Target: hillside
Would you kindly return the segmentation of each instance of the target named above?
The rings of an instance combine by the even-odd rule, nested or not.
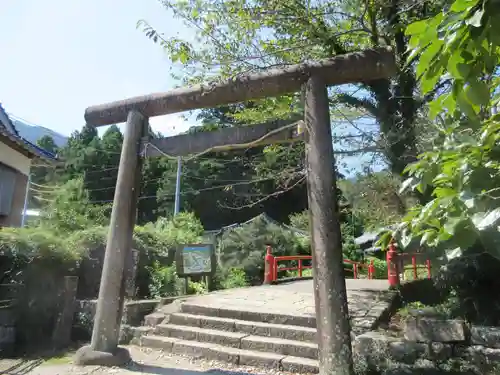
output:
[[[48,136],[52,137],[57,146],[60,147],[64,146],[67,142],[67,137],[50,129],[41,126],[37,126],[29,125],[21,121],[12,118],[12,121],[21,136],[31,142],[36,144],[37,141],[44,136],[48,135]]]

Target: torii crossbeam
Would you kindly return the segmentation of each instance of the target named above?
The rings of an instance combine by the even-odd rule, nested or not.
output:
[[[316,62],[301,64],[240,77],[216,84],[175,89],[165,93],[153,94],[87,108],[84,115],[88,125],[99,126],[125,122],[126,126],[113,205],[91,344],[77,351],[76,362],[82,364],[116,365],[128,360],[128,352],[117,347],[123,303],[122,287],[125,258],[130,250],[136,213],[137,191],[140,175],[140,147],[149,117],[203,108],[208,108],[296,92],[305,87],[305,116],[303,120],[306,131],[303,136],[294,132],[291,126],[296,119],[247,127],[224,129],[214,132],[179,136],[153,142],[154,147],[146,148],[146,155],[153,156],[163,153],[173,156],[187,155],[225,146],[252,145],[281,142],[293,142],[304,138],[306,142],[307,188],[310,215],[314,284],[319,351],[320,374],[352,374],[352,354],[348,313],[346,290],[343,270],[342,247],[336,192],[332,139],[327,86],[363,82],[388,78],[396,72],[395,58],[389,49],[374,49],[334,57]]]

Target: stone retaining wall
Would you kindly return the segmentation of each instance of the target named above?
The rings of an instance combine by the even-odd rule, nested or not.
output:
[[[16,319],[15,315],[14,308],[10,306],[1,306],[0,309],[0,358],[10,353],[13,349],[15,344],[16,336],[16,331],[15,327],[16,323]]]
[[[437,370],[450,371],[456,368],[471,370],[481,374],[494,374],[495,366],[500,364],[500,327],[469,326],[460,320],[448,320],[411,318],[406,322],[403,332],[403,336],[381,331],[373,331],[357,336],[353,344],[355,362],[362,368],[357,371],[377,371],[383,374],[423,374]]]
[[[121,324],[122,335],[130,330],[130,327],[137,327],[144,323],[146,316],[154,311],[160,303],[160,300],[135,300],[130,301],[125,301]],[[76,303],[76,318],[74,322],[75,326],[79,328],[78,339],[90,339],[92,331],[93,322],[97,305],[97,300],[78,300]]]

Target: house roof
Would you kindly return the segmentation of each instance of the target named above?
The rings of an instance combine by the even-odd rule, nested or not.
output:
[[[6,138],[17,146],[31,157],[34,158],[39,158],[51,163],[57,161],[57,156],[32,143],[22,137],[17,130],[14,124],[11,120],[3,107],[0,102],[0,136]]]

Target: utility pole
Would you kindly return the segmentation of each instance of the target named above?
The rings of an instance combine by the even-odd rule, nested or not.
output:
[[[182,160],[180,156],[178,156],[177,159],[177,167],[176,182],[175,195],[174,216],[178,214],[180,210],[180,186],[181,180],[182,164]]]
[[[317,76],[313,76],[305,83],[306,89],[305,105],[306,145],[307,184],[310,219],[311,245],[313,258],[314,290],[319,347],[319,366],[321,375],[353,375],[352,352],[350,336],[350,324],[348,320],[347,294],[343,268],[342,245],[336,189],[336,177],[334,171],[334,163],[328,95],[324,80]]]
[[[29,193],[31,182],[31,174],[28,174],[28,178],[26,187],[24,203],[23,210],[22,218],[21,223],[21,227],[24,227],[26,223],[27,209],[28,205]]]

